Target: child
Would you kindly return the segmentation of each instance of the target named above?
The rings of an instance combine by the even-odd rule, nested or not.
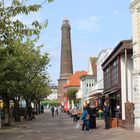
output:
[[[99,119],[102,119],[103,113],[103,112],[100,108],[98,111]]]

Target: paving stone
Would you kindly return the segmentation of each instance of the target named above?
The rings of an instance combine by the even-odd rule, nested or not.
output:
[[[92,129],[91,132],[82,132],[80,128],[77,129],[76,127],[77,123],[73,123],[72,118],[68,116],[68,115],[64,113],[60,113],[59,116],[54,116],[56,117],[52,118],[50,112],[46,112],[43,114],[35,116],[38,118],[34,121],[26,121],[19,123],[15,123],[13,127],[11,127],[8,129],[4,129],[0,130],[0,140],[140,140],[140,133],[135,133],[131,131],[126,130],[121,128],[118,128],[104,129],[104,121],[102,120],[97,120],[97,129]]]

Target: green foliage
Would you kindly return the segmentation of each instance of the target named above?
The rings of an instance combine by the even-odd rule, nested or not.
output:
[[[41,55],[40,48],[44,46],[38,46],[36,45],[39,38],[41,30],[47,27],[48,21],[47,19],[45,22],[40,23],[36,20],[28,25],[25,24],[21,21],[17,17],[21,15],[28,15],[32,12],[36,12],[39,11],[43,4],[37,4],[27,5],[27,0],[11,0],[11,5],[5,5],[6,0],[0,0],[0,96],[3,100],[6,106],[5,112],[9,115],[5,115],[6,124],[10,125],[9,101],[12,100],[15,102],[19,101],[21,97],[28,103],[32,101],[37,102],[37,103],[48,94],[50,93],[49,82],[50,82],[48,73],[47,72],[49,61],[48,53]],[[45,2],[51,2],[50,0],[44,1]]]
[[[68,88],[67,95],[69,100],[76,100],[76,94],[78,91],[78,90],[74,88],[70,88],[69,90]]]
[[[14,41],[17,41],[22,40],[22,41],[27,39],[28,38],[33,37],[31,38],[35,40],[34,41],[38,40],[40,32],[42,29],[46,28],[47,24],[48,24],[48,20],[44,21],[45,22],[40,23],[36,20],[31,23],[30,26],[25,24],[16,17],[18,15],[28,15],[32,12],[36,12],[40,10],[42,8],[42,4],[36,4],[28,5],[26,4],[28,0],[11,0],[12,2],[10,6],[5,6],[4,4],[4,0],[3,1],[1,0],[0,3],[0,12],[1,16],[0,25],[0,44],[3,45],[9,46],[10,45],[8,44],[13,45],[17,42]],[[51,2],[54,0],[49,0],[46,2]],[[46,0],[44,2],[45,4]]]
[[[52,106],[56,106],[60,105],[60,101],[56,100],[43,100],[42,99],[41,104],[45,106],[49,105]]]
[[[50,60],[47,53],[41,55],[40,49],[44,46],[37,46],[35,45],[39,38],[40,33],[42,29],[46,28],[48,21],[47,19],[44,23],[40,23],[36,20],[32,22],[29,26],[25,24],[21,21],[15,17],[18,15],[28,15],[32,12],[37,12],[43,6],[40,4],[25,5],[28,0],[12,0],[11,6],[5,6],[3,1],[0,0],[0,12],[1,16],[0,25],[0,77],[0,96],[9,100],[12,99],[17,99],[21,97],[21,96],[26,99],[33,100],[36,98],[39,99],[43,98],[50,93],[49,82],[50,82],[48,72],[47,74],[48,65]],[[47,2],[51,2],[50,0]]]

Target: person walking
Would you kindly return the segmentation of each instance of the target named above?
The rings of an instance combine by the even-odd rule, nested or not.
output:
[[[88,119],[89,125],[90,130],[92,127],[93,129],[93,112],[91,106],[90,108],[90,103],[88,103],[86,107],[87,111],[89,115]]]
[[[41,113],[44,113],[44,107],[45,106],[41,105]]]
[[[32,119],[32,108],[30,104],[29,104],[27,108],[27,116],[29,121],[33,120]]]
[[[105,124],[105,129],[109,129],[110,127],[110,116],[109,109],[109,105],[106,101],[103,113]]]
[[[73,122],[77,122],[77,114],[78,116],[77,112],[77,108],[74,108],[73,111],[72,116],[73,114]]]
[[[53,105],[51,108],[52,117],[54,117],[54,110],[55,110]]]
[[[55,113],[58,117],[58,105],[55,110]]]
[[[102,119],[103,113],[102,109],[100,108],[99,107],[98,114],[99,119]]]
[[[82,122],[83,120],[82,127],[82,131],[89,131],[89,117],[88,119],[89,115],[88,112],[85,106],[84,105],[82,115],[81,118]]]

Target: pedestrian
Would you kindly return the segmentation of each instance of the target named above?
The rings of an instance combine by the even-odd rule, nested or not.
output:
[[[90,103],[88,103],[86,107],[87,111],[89,115],[89,120],[88,118],[89,124],[89,128],[93,128],[93,122],[92,124],[93,120],[92,121],[93,117],[93,112],[91,106],[90,108]]]
[[[95,130],[96,126],[96,120],[97,108],[95,107],[90,108],[92,109],[90,120],[90,128],[94,128]]]
[[[118,104],[115,109],[115,117],[118,118],[120,117],[120,106]]]
[[[51,108],[52,117],[54,117],[54,112],[55,110],[53,105]]]
[[[109,129],[110,127],[110,116],[109,109],[110,111],[109,106],[109,105],[106,101],[105,104],[105,105],[103,113],[105,124],[105,129]]]
[[[102,119],[103,113],[102,109],[100,108],[99,107],[98,114],[99,119]]]
[[[27,108],[27,116],[29,121],[32,120],[32,108],[30,104],[29,104]]]
[[[44,107],[45,106],[41,105],[41,113],[44,113]]]
[[[13,112],[14,108],[15,107],[11,106],[10,111],[10,116],[13,120],[14,117]]]
[[[90,130],[89,127],[89,115],[87,110],[85,106],[84,105],[82,115],[81,118],[82,122],[83,120],[82,127],[82,131],[89,131]]]
[[[55,113],[58,117],[58,105],[55,109]]]
[[[73,108],[73,114],[72,112],[73,118],[73,122],[77,122],[77,114],[78,116],[77,112],[77,108]]]

